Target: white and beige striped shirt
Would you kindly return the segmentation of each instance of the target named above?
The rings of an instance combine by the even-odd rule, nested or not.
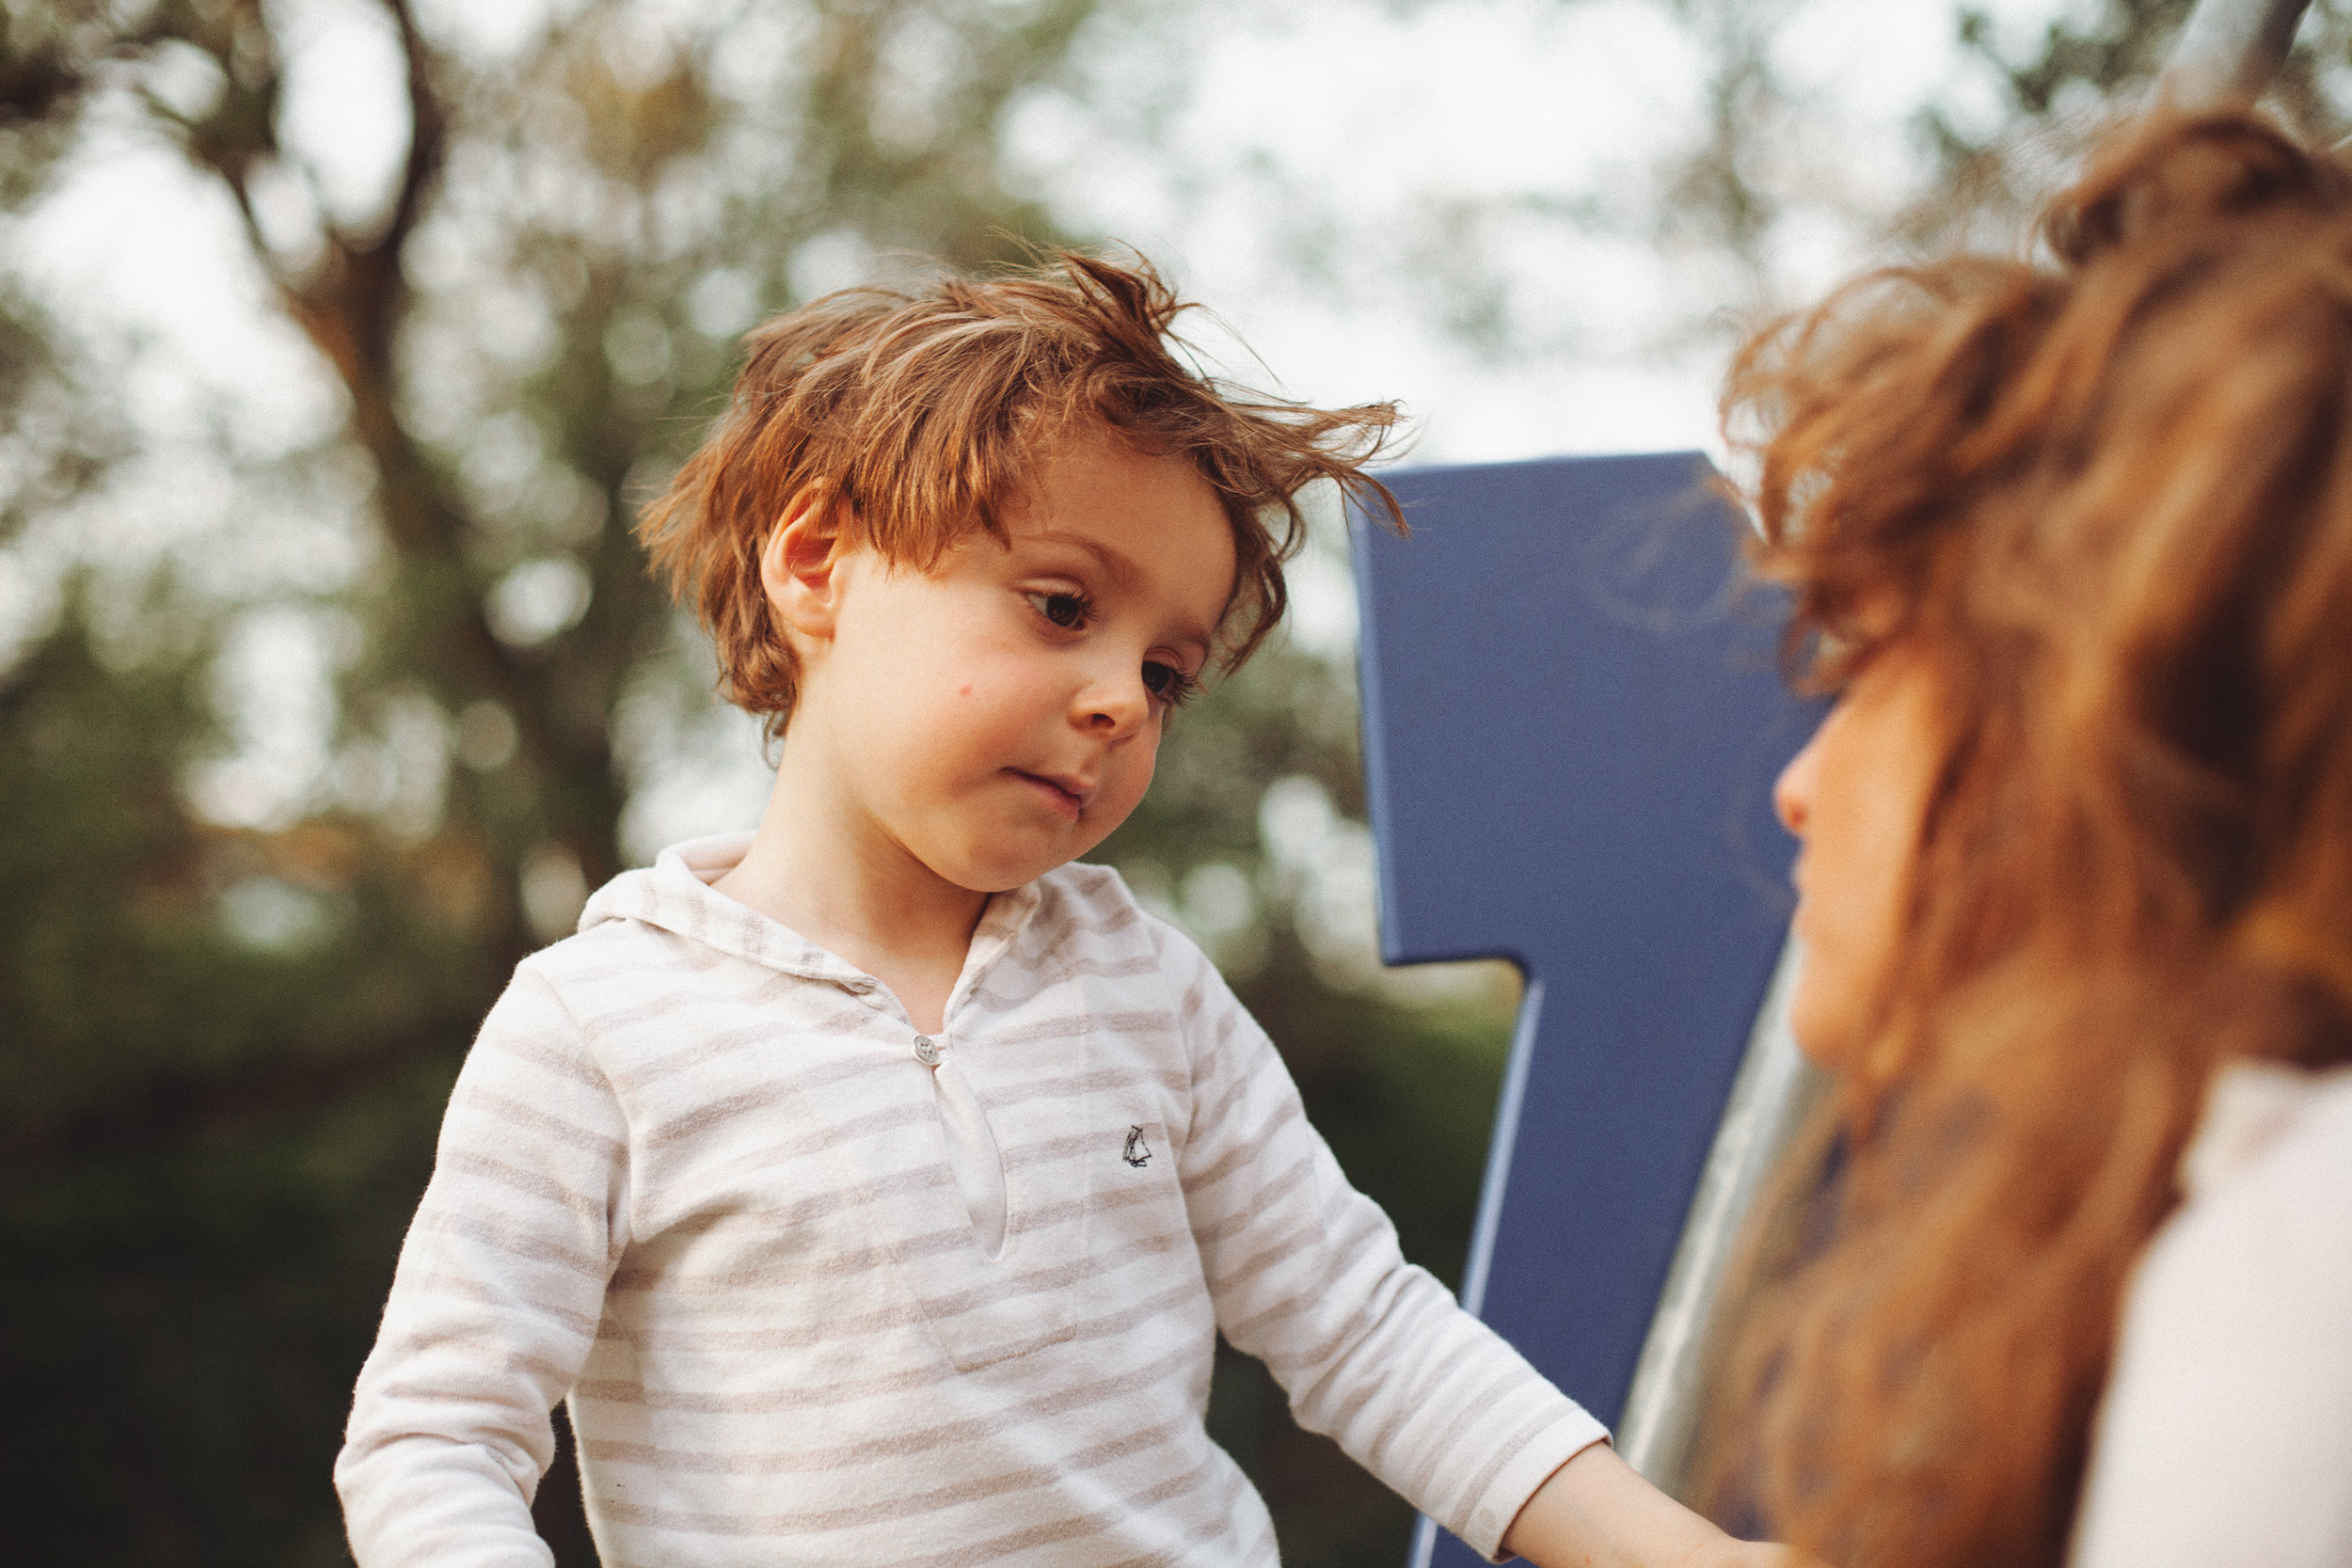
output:
[[[591,1521],[607,1568],[1144,1564],[1273,1565],[1277,1551],[1264,1506],[1202,1425],[1216,1331],[1270,1366],[1300,1418],[1489,1557],[1526,1497],[1602,1429],[1400,1255],[1387,1217],[1350,1186],[1309,1124],[1279,1055],[1193,943],[1137,908],[1113,871],[1071,864],[990,904],[934,1042],[917,1035],[886,987],[708,886],[748,846],[744,834],[683,846],[597,893],[574,937],[527,959],[488,1018],[459,1079],[335,1474],[361,1568],[522,1568],[549,1562],[528,1507],[551,1451],[550,1407],[568,1396]]]

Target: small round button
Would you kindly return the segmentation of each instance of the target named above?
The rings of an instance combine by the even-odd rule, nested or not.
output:
[[[934,1066],[941,1060],[942,1051],[937,1042],[928,1036],[917,1036],[914,1043],[914,1054],[916,1060],[926,1066]]]

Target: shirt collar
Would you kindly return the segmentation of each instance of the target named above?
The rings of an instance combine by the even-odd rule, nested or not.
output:
[[[862,995],[881,990],[875,978],[775,920],[713,889],[711,885],[741,861],[755,835],[740,831],[690,840],[660,850],[652,867],[624,872],[596,892],[582,910],[579,929],[584,932],[609,921],[633,919],[668,930],[718,951],[781,972],[837,985]],[[991,897],[978,923],[949,1008],[974,987],[983,971],[1020,939],[1042,899],[1039,885],[1035,881]]]

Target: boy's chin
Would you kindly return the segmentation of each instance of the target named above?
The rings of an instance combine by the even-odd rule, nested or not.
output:
[[[1048,873],[1083,857],[1101,841],[1100,835],[1091,835],[1074,845],[1065,845],[1029,856],[989,855],[960,858],[954,865],[932,864],[933,871],[951,883],[974,893],[989,895],[1007,892],[1025,886]]]
[[[1073,857],[1014,857],[998,854],[973,856],[946,854],[920,856],[928,869],[943,881],[972,894],[992,895],[1022,887]]]

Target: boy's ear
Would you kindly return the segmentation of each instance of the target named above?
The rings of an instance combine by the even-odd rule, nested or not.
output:
[[[759,560],[761,583],[778,626],[786,635],[828,640],[832,635],[838,608],[840,579],[836,569],[845,551],[838,499],[811,486],[796,495],[762,546]]]

